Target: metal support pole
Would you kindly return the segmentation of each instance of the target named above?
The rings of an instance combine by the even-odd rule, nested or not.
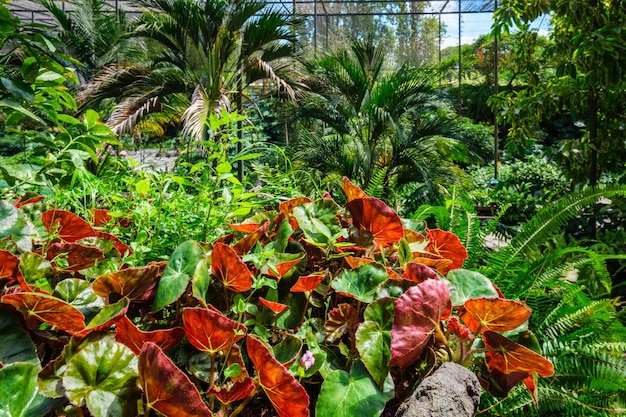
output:
[[[461,88],[462,70],[462,55],[461,34],[461,27],[462,23],[461,12],[462,8],[461,7],[462,0],[458,0],[458,96],[459,108],[461,108],[462,102]]]
[[[499,109],[496,107],[494,107],[494,179],[497,180],[498,178],[499,149],[499,134],[498,117]],[[498,95],[499,91],[499,73],[498,69],[499,53],[499,47],[498,40],[497,36],[494,36],[494,95]],[[498,1],[494,0],[495,2],[494,11],[498,6]]]

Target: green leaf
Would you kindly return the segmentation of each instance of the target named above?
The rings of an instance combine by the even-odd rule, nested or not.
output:
[[[344,269],[339,276],[332,281],[331,286],[337,291],[343,294],[351,296],[362,302],[369,303],[374,300],[377,287],[388,279],[388,274],[386,270],[382,265],[375,263],[369,263],[350,270]]]
[[[25,82],[29,83],[33,83],[35,80],[39,71],[39,65],[35,57],[30,56],[25,59],[22,64],[21,71],[22,76]]]
[[[6,201],[0,201],[0,238],[11,236],[13,240],[21,251],[26,252],[30,251],[32,248],[32,243],[31,238],[33,234],[33,231],[19,211],[10,203]]]
[[[195,298],[202,301],[202,302],[206,302],[206,297],[208,289],[210,285],[210,275],[206,260],[207,259],[201,259],[198,263],[192,277],[192,293]]]
[[[450,271],[444,280],[450,289],[450,294],[453,306],[459,306],[464,304],[468,300],[474,298],[480,298],[499,297],[498,293],[489,279],[480,273],[463,269],[456,269]]]
[[[86,127],[90,129],[94,127],[96,124],[98,120],[99,116],[97,112],[91,109],[90,109],[85,112],[84,119]]]
[[[24,252],[21,257],[21,261],[19,266],[26,282],[30,285],[37,288],[41,288],[51,293],[52,289],[49,283],[49,278],[53,278],[54,274],[51,264],[38,254],[31,252]]]
[[[293,361],[298,355],[302,347],[302,343],[301,339],[295,336],[287,334],[280,343],[273,347],[274,356],[279,362],[283,364],[287,364]]]
[[[293,231],[287,219],[284,219],[279,226],[276,232],[276,235],[274,241],[274,248],[275,252],[281,253],[285,252],[288,243]]]
[[[359,325],[356,334],[356,345],[362,361],[379,387],[383,387],[385,381],[390,370],[389,363],[391,356],[391,331],[393,323],[394,311],[394,298],[385,298],[377,300],[366,308],[364,315],[365,321]]]
[[[141,395],[138,384],[137,358],[129,348],[118,343],[102,341],[93,343],[85,347],[68,362],[63,378],[63,382],[68,398],[75,404],[81,404],[84,399],[90,411],[95,417],[135,417],[138,413],[137,402]]]
[[[16,362],[26,362],[39,365],[39,360],[36,352],[36,348],[29,335],[24,330],[17,316],[8,310],[0,307],[0,333],[3,337],[0,337],[0,364],[7,365]]]
[[[11,80],[4,77],[0,77],[0,81],[4,86],[15,98],[29,102],[33,102],[35,98],[34,92],[31,87],[31,86],[20,80]]]
[[[371,377],[361,362],[356,362],[349,373],[342,370],[333,371],[322,384],[316,407],[315,414],[318,417],[378,417],[384,409],[386,402],[394,396],[393,388],[382,391]],[[389,381],[384,385],[388,387]]]
[[[93,291],[90,283],[82,279],[75,278],[71,278],[59,282],[56,287],[53,294],[78,309],[85,317],[86,321],[91,320],[105,305],[104,299],[100,297]]]
[[[204,258],[203,251],[199,244],[194,241],[186,241],[175,249],[164,271],[159,283],[152,311],[157,311],[174,302],[183,294],[188,284],[195,272],[198,264]]]
[[[293,214],[306,237],[311,243],[324,246],[333,243],[338,237],[343,236],[345,232],[340,223],[337,217],[339,207],[335,202],[328,200],[318,200],[313,202],[300,205],[293,209]]]
[[[14,363],[0,369],[0,417],[42,417],[47,414],[49,410],[63,402],[63,399],[56,399],[47,398],[39,394],[37,384],[37,376],[40,370],[39,366],[31,363]]]
[[[7,107],[24,115],[29,117],[34,120],[42,124],[46,124],[43,120],[33,113],[22,106],[18,103],[11,100],[2,99],[4,100],[0,100],[0,107]]]
[[[135,189],[138,194],[145,194],[149,192],[150,192],[151,186],[150,188],[150,184],[147,179],[142,179],[135,184]]]

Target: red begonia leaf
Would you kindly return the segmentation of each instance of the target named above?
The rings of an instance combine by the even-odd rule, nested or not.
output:
[[[238,241],[232,248],[236,254],[241,256],[248,253],[250,250],[256,243],[266,232],[271,222],[268,220],[261,225],[251,233]]]
[[[199,392],[188,376],[175,365],[156,344],[147,341],[142,349],[138,361],[138,368],[139,380],[144,392],[148,408],[153,409],[167,417],[209,417],[213,415],[202,399]]]
[[[82,245],[77,243],[53,243],[47,248],[46,255],[46,259],[52,261],[53,265],[58,269],[68,271],[78,271],[92,267],[96,261],[104,259],[104,252],[100,249],[95,247]],[[66,259],[67,265],[59,263],[59,261],[54,259],[63,254],[67,254]]]
[[[85,328],[85,317],[78,309],[67,303],[57,298],[47,294],[39,293],[20,292],[18,293],[5,294],[1,299],[2,302],[13,306],[24,314],[26,319],[34,318],[72,334],[78,333]]]
[[[527,377],[522,381],[528,390],[532,397],[535,404],[538,404],[537,391],[537,387],[535,378],[535,374],[532,374]]]
[[[114,242],[114,247],[120,256],[131,256],[133,253],[132,249],[118,238],[112,234],[106,232],[96,231],[96,236],[101,239],[105,239],[110,240]]]
[[[246,233],[251,233],[258,229],[261,225],[262,224],[256,223],[242,223],[234,224],[228,223],[228,226],[235,230],[236,231]]]
[[[448,330],[450,331],[462,340],[465,341],[471,340],[474,336],[470,329],[464,325],[460,322],[458,316],[454,316],[449,319],[447,326]]]
[[[290,292],[304,292],[313,290],[323,281],[326,276],[328,271],[327,270],[322,274],[313,274],[304,276],[300,276],[295,284],[291,287]]]
[[[213,247],[211,262],[212,272],[223,284],[227,288],[233,291],[242,292],[249,290],[252,285],[252,276],[248,268],[231,247],[217,242]]]
[[[279,253],[273,255],[262,269],[262,274],[270,276],[279,280],[286,275],[297,265],[298,265],[305,255],[303,254],[287,254]]]
[[[441,258],[451,260],[452,262],[448,268],[448,270],[460,268],[463,264],[464,261],[468,256],[466,249],[461,243],[457,236],[450,232],[437,229],[429,230],[426,231],[426,236],[428,240],[428,244],[425,249],[427,253],[434,255],[435,258]]]
[[[43,196],[36,196],[32,197],[28,195],[14,201],[14,206],[15,208],[19,208],[25,205],[32,204],[36,203],[45,199],[45,197]]]
[[[259,383],[272,403],[277,412],[280,417],[309,417],[309,397],[302,385],[288,372],[286,368],[275,359],[267,348],[258,340],[250,336],[246,337],[246,343],[248,355],[258,373]]]
[[[487,330],[502,332],[516,329],[526,321],[531,316],[531,311],[524,303],[517,301],[498,298],[474,298],[466,300],[459,316],[474,334],[481,334]]]
[[[296,197],[281,203],[279,206],[279,212],[288,220],[292,230],[298,229],[298,223],[293,214],[293,209],[298,206],[302,205],[306,203],[310,203],[313,201],[307,197]]]
[[[410,229],[405,228],[404,231],[404,236],[408,243],[420,243],[424,241],[426,239],[425,236],[420,233]]]
[[[104,209],[93,209],[91,212],[92,221],[93,225],[98,226],[106,225],[108,223],[113,219],[110,215],[108,210]]]
[[[289,306],[281,303],[269,301],[262,297],[259,297],[259,302],[264,306],[268,308],[275,314],[279,314],[289,309],[291,307]]]
[[[19,258],[14,255],[10,252],[4,250],[0,250],[0,279],[7,279],[7,284],[10,285],[18,281],[18,275],[22,273],[19,268]]]
[[[246,327],[239,323],[228,318],[221,313],[210,309],[198,308],[184,308],[182,314],[183,324],[185,332],[190,343],[199,350],[212,354],[227,350],[235,343],[243,338],[246,333]]]
[[[439,259],[434,258],[430,258],[419,256],[415,256],[414,253],[413,262],[420,263],[433,268],[437,271],[443,275],[447,274],[453,261],[448,259],[438,258]]]
[[[439,279],[439,275],[435,271],[429,267],[423,264],[415,262],[410,262],[406,264],[404,273],[401,278],[406,280],[419,283],[424,281],[428,279]]]
[[[248,378],[243,381],[232,383],[228,383],[220,388],[214,386],[209,390],[209,394],[214,395],[221,403],[226,405],[231,403],[248,397],[255,390],[256,386],[254,382],[249,378]]]
[[[392,351],[391,366],[407,367],[417,360],[428,343],[436,327],[440,325],[440,321],[449,316],[451,309],[450,293],[446,284],[441,280],[428,279],[408,289],[395,303],[394,320],[391,332],[392,339],[391,346]]]
[[[42,222],[47,231],[51,233],[56,232],[56,233],[60,239],[66,242],[75,242],[83,238],[96,236],[96,232],[89,223],[78,216],[70,212],[62,210],[50,210],[42,213]]]
[[[250,378],[245,365],[243,359],[240,348],[237,344],[233,344],[228,352],[229,354],[226,360],[227,367],[235,364],[241,365],[240,366],[241,371],[238,376],[231,376],[230,379],[234,382],[242,382]]]
[[[484,389],[490,394],[495,397],[503,398],[507,396],[510,390],[521,381],[523,381],[528,377],[528,373],[522,372],[503,373],[497,370],[488,370],[488,368],[482,370],[482,374],[479,374],[479,380]]]
[[[365,230],[372,233],[374,241],[381,246],[386,246],[400,240],[404,234],[404,229],[401,221],[397,213],[383,202],[375,198],[370,197],[355,199],[346,204],[346,208],[351,214],[354,226],[360,230]]]
[[[175,327],[161,330],[147,331],[141,331],[124,315],[116,324],[116,341],[123,344],[129,348],[137,355],[139,355],[144,345],[149,342],[156,344],[162,351],[167,352],[180,342],[185,334],[183,327]]]
[[[325,323],[326,339],[329,343],[333,343],[344,335],[347,334],[353,336],[359,324],[359,314],[358,310],[348,304],[343,303],[330,311],[328,315],[328,318]]]
[[[488,330],[483,333],[483,341],[488,349],[486,353],[485,352],[487,365],[492,372],[495,370],[505,374],[509,374],[517,372],[524,372],[529,376],[535,373],[543,377],[548,377],[554,375],[554,369],[553,365],[548,359],[533,351],[493,331]]]
[[[140,300],[150,300],[154,294],[158,280],[162,273],[166,263],[155,263],[153,262],[144,267],[138,268],[129,268],[102,275],[92,282],[92,288],[95,293],[103,298],[107,298],[112,294],[119,294],[124,297],[128,297],[131,301]]]
[[[342,179],[342,187],[347,198],[347,202],[351,202],[352,200],[364,198],[368,198],[368,195],[361,189],[357,186],[352,183],[345,175]]]
[[[362,265],[371,263],[374,261],[370,258],[366,258],[350,256],[347,256],[344,258],[346,262],[350,267],[351,268],[355,268]]]

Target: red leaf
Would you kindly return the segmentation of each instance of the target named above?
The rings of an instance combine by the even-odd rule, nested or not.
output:
[[[368,198],[367,194],[363,191],[357,186],[352,183],[345,175],[342,179],[342,187],[345,193],[347,198],[347,202],[350,202],[356,199]]]
[[[288,220],[292,230],[298,229],[298,223],[292,213],[294,208],[303,204],[312,202],[311,198],[303,197],[296,197],[281,203],[279,206],[279,212]]]
[[[531,313],[530,309],[521,302],[517,301],[497,298],[476,298],[467,300],[464,304],[459,316],[474,334],[481,334],[487,330],[502,332],[516,329],[526,321],[530,317]]]
[[[287,261],[272,265],[273,269],[268,266],[266,272],[264,267],[263,269],[263,274],[275,278],[279,280],[284,276],[304,258],[304,254],[296,259]]]
[[[409,229],[404,228],[404,236],[408,243],[420,243],[424,241],[426,239],[425,236],[420,233],[417,232],[410,229]]]
[[[329,271],[327,270],[322,274],[315,274],[303,276],[299,277],[297,282],[294,284],[290,290],[290,292],[304,292],[313,290],[323,281]]]
[[[42,213],[42,221],[45,228],[49,233],[56,233],[60,239],[66,242],[75,242],[83,238],[96,236],[96,231],[84,220],[78,216],[70,212],[62,210],[51,210]]]
[[[454,316],[449,319],[447,326],[448,330],[450,331],[462,340],[465,341],[471,340],[474,336],[470,329],[468,328],[460,322],[458,316]]]
[[[128,297],[131,301],[140,300],[148,300],[152,298],[154,294],[158,280],[162,273],[165,263],[153,263],[141,268],[128,268],[115,272],[102,275],[92,282],[92,288],[95,293],[103,298],[107,298],[112,294],[119,294],[124,297]]]
[[[374,261],[370,258],[365,258],[359,257],[347,256],[344,258],[346,262],[352,269],[362,265],[371,263]]]
[[[25,205],[32,204],[34,204],[45,199],[45,197],[43,196],[37,196],[31,197],[27,195],[27,196],[22,197],[22,199],[18,199],[14,201],[14,207],[16,208],[20,208]]]
[[[328,318],[325,323],[326,339],[329,343],[332,343],[346,334],[353,336],[359,324],[359,312],[355,308],[348,304],[343,303],[331,310],[328,315]]]
[[[250,378],[245,365],[243,359],[240,348],[237,344],[233,344],[229,351],[229,355],[226,361],[226,365],[229,366],[235,364],[240,365],[241,371],[239,375],[230,377],[231,382],[242,382]]]
[[[10,252],[4,250],[0,250],[0,279],[8,279],[7,285],[11,285],[18,281],[18,277],[21,273],[19,266],[19,258],[14,255]]]
[[[183,327],[175,327],[161,330],[147,331],[140,331],[125,315],[116,323],[116,341],[123,344],[131,349],[137,355],[139,355],[144,345],[149,342],[155,344],[166,353],[181,341],[185,333]]]
[[[404,233],[403,225],[397,213],[383,202],[375,198],[369,197],[352,200],[346,204],[346,209],[350,212],[355,227],[360,230],[365,230],[372,233],[375,242],[382,247],[397,242],[403,237]]]
[[[268,220],[255,230],[251,233],[245,237],[239,240],[232,248],[236,254],[241,256],[248,253],[250,250],[256,243],[266,232],[271,222]]]
[[[258,229],[261,225],[257,223],[244,223],[234,224],[228,223],[228,226],[235,230],[236,231],[246,233],[251,233]]]
[[[199,350],[212,354],[227,350],[235,343],[243,338],[246,333],[246,327],[241,324],[226,317],[221,313],[213,310],[200,308],[184,308],[182,315],[184,330],[190,343]]]
[[[452,264],[452,260],[439,258],[439,259],[423,257],[418,256],[414,253],[413,262],[420,263],[433,268],[444,276],[450,269],[450,265]]]
[[[37,293],[20,292],[18,293],[5,294],[1,299],[2,302],[13,306],[24,313],[26,319],[34,318],[72,334],[78,333],[85,328],[84,315],[77,309],[71,305],[57,298],[47,294]]]
[[[110,215],[108,210],[104,209],[93,209],[91,212],[92,221],[93,225],[98,226],[106,225],[108,223],[113,219]]]
[[[401,278],[406,280],[419,283],[424,281],[428,279],[439,279],[439,275],[432,269],[426,265],[414,262],[410,262],[406,264],[404,273]]]
[[[258,373],[259,383],[272,403],[277,412],[280,417],[309,417],[309,397],[302,385],[289,373],[285,367],[276,360],[262,343],[249,335],[246,339],[248,356],[253,363]]]
[[[209,390],[209,394],[216,396],[221,403],[226,405],[239,400],[246,398],[252,394],[256,386],[252,380],[248,378],[241,382],[229,383],[220,388],[214,386]]]
[[[95,247],[87,246],[76,243],[53,243],[47,248],[46,255],[46,259],[53,261],[55,268],[66,271],[78,271],[92,267],[96,261],[104,259],[104,252],[100,249]],[[61,266],[56,258],[63,254],[67,254],[67,266]]]
[[[199,392],[188,376],[179,369],[161,350],[155,343],[147,342],[143,347],[139,356],[138,365],[138,371],[140,383],[143,389],[148,407],[157,411],[167,417],[209,417],[213,415],[202,399]]]
[[[535,373],[544,377],[548,377],[554,375],[554,369],[553,365],[549,360],[535,352],[523,346],[518,344],[499,334],[489,330],[483,333],[483,341],[485,345],[489,349],[486,353],[486,363],[491,371],[498,371],[505,374],[510,374],[518,372],[524,372],[529,376]]]
[[[260,303],[271,310],[276,315],[281,313],[289,309],[291,307],[290,306],[276,302],[269,301],[262,297],[260,297],[259,300]]]
[[[527,377],[522,381],[528,390],[532,397],[536,405],[537,403],[538,405],[537,391],[537,387],[535,379],[535,375],[534,374]]]
[[[391,347],[392,351],[391,366],[407,367],[417,360],[430,340],[441,320],[445,319],[451,312],[450,290],[442,280],[429,279],[408,289],[395,303],[394,320],[391,333],[392,338]]]
[[[219,243],[213,244],[213,249],[211,262],[212,272],[223,284],[227,288],[233,291],[242,292],[249,290],[252,285],[252,276],[249,270],[233,249],[226,245]]]
[[[427,234],[428,244],[425,249],[425,250],[436,258],[441,258],[451,260],[452,262],[448,268],[448,270],[456,269],[462,266],[464,261],[468,256],[466,249],[461,243],[457,236],[449,232],[437,229],[431,230],[427,229]]]
[[[125,256],[131,256],[133,253],[132,249],[118,238],[112,234],[100,231],[96,231],[96,236],[101,239],[113,240],[114,244],[114,248],[116,249],[120,256],[124,257]]]
[[[130,301],[127,299],[123,299],[115,303],[107,306],[98,314],[105,312],[106,314],[101,317],[96,316],[88,323],[87,323],[85,328],[79,332],[75,333],[77,337],[81,338],[86,336],[92,332],[109,330],[111,326],[120,321],[122,317],[125,317]]]

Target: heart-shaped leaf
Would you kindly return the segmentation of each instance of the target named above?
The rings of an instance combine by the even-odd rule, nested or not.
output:
[[[50,233],[55,233],[56,236],[63,241],[72,243],[84,238],[96,236],[96,232],[90,224],[78,216],[68,211],[62,210],[50,210],[43,213],[41,219],[46,230]]]
[[[183,324],[186,335],[192,345],[201,351],[206,352],[212,355],[222,351],[228,350],[233,344],[242,339],[246,332],[246,327],[239,323],[226,317],[220,312],[208,309],[198,308],[184,308],[182,314]]]
[[[425,251],[437,258],[441,258],[449,260],[453,262],[449,265],[448,270],[456,269],[462,266],[464,261],[468,256],[466,249],[461,243],[457,236],[452,233],[438,229],[427,229],[426,234],[428,241]]]
[[[279,204],[279,212],[289,221],[290,227],[294,230],[298,228],[298,223],[293,214],[294,208],[302,205],[306,203],[310,203],[313,201],[307,197],[296,197]]]
[[[241,239],[234,245],[233,244],[232,250],[238,255],[242,256],[248,253],[250,250],[259,240],[266,232],[270,225],[270,221],[266,221],[251,233],[245,237]]]
[[[27,362],[39,365],[39,360],[36,351],[36,347],[28,334],[24,330],[15,313],[0,305],[0,333],[3,337],[0,337],[0,364],[7,365],[16,362]]]
[[[489,350],[486,353],[486,362],[490,370],[495,370],[505,374],[510,374],[518,372],[522,372],[531,375],[535,373],[543,377],[548,377],[554,375],[554,369],[553,365],[549,360],[537,353],[523,346],[518,344],[499,334],[489,330],[483,333],[483,341]]]
[[[52,291],[48,280],[54,276],[54,272],[50,263],[38,254],[31,252],[24,252],[21,257],[20,267],[21,273],[17,277],[21,290],[30,292],[36,289],[41,289],[49,293],[53,292]]]
[[[342,187],[347,198],[347,202],[351,202],[352,200],[364,198],[368,197],[366,193],[360,188],[352,183],[345,175],[342,179]]]
[[[391,356],[391,331],[393,323],[394,311],[395,307],[393,298],[384,298],[375,301],[367,307],[364,313],[365,321],[359,325],[355,335],[356,341],[356,346],[363,363],[376,383],[382,388],[390,370],[389,364]]]
[[[326,339],[331,344],[346,334],[353,335],[359,323],[359,312],[355,308],[348,304],[343,303],[329,311],[328,318],[325,323]]]
[[[480,334],[487,330],[502,332],[516,329],[525,322],[527,321],[531,314],[530,309],[521,302],[517,301],[498,298],[474,298],[466,301],[460,314],[460,318],[469,328],[475,334]]]
[[[12,305],[17,309],[23,312],[27,320],[31,318],[35,318],[43,322],[54,326],[71,334],[79,332],[85,328],[84,316],[78,309],[63,301],[50,295],[41,293],[35,293],[21,292],[19,293],[5,294],[1,299],[2,302]]]
[[[255,383],[249,378],[241,382],[229,383],[219,388],[217,387],[213,387],[209,390],[209,394],[215,396],[223,404],[227,405],[239,400],[246,398],[252,394],[256,387]]]
[[[77,243],[53,243],[48,248],[46,252],[46,259],[53,262],[52,263],[57,270],[72,271],[78,271],[92,267],[96,261],[104,259],[104,252],[100,249],[95,247],[82,245]]]
[[[396,212],[383,202],[373,197],[355,199],[346,204],[346,208],[351,214],[354,226],[360,230],[365,230],[371,233],[375,242],[380,246],[387,246],[400,240],[404,235],[404,230],[402,222]]]
[[[157,292],[152,309],[152,311],[157,311],[174,302],[183,294],[193,275],[198,265],[204,256],[203,251],[199,244],[194,241],[186,241],[176,248],[167,264],[159,281]]]
[[[445,280],[449,285],[453,306],[461,306],[468,300],[473,298],[498,297],[497,292],[489,279],[480,273],[463,269],[456,269],[451,271],[446,275]]]
[[[148,410],[153,409],[167,417],[212,417],[212,413],[203,401],[198,390],[186,374],[181,371],[161,350],[158,346],[153,343],[148,342],[143,347],[140,354],[138,363],[139,379],[145,395]]]
[[[260,385],[272,403],[277,412],[280,417],[309,417],[309,397],[302,385],[288,372],[286,368],[275,359],[267,348],[258,340],[250,336],[246,337],[246,344],[248,355],[254,366],[257,371]]]
[[[440,280],[429,279],[408,289],[395,303],[394,321],[392,329],[392,357],[389,365],[407,367],[417,360],[426,346],[439,323],[450,315],[451,307],[449,288]]]
[[[34,231],[25,219],[21,212],[10,203],[6,201],[0,201],[0,238],[11,237],[19,249],[23,252],[27,252],[32,250],[32,236]]]
[[[342,370],[336,370],[327,377],[322,384],[315,411],[315,415],[319,417],[377,417],[381,415],[387,401],[393,398],[393,389],[383,391],[371,377],[362,363],[357,361],[352,367],[349,373]]]
[[[294,267],[299,264],[305,255],[302,253],[290,254],[292,253],[274,253],[270,258],[267,263],[262,269],[263,274],[276,278],[279,280],[291,272]]]
[[[11,285],[17,281],[17,277],[20,272],[19,265],[19,258],[14,255],[10,252],[4,250],[0,250],[0,279],[7,279],[7,285]]]
[[[14,363],[0,369],[0,412],[1,417],[37,417],[47,415],[48,411],[57,406],[61,405],[64,400],[48,398],[41,395],[38,390],[37,383],[37,375],[40,370],[38,364],[26,363]]]
[[[367,303],[373,302],[377,287],[388,279],[388,273],[384,266],[377,263],[369,263],[350,270],[343,270],[340,275],[332,281],[331,286],[337,291],[343,295],[355,298],[360,301]]]
[[[240,292],[248,291],[252,285],[252,276],[248,268],[235,252],[233,249],[226,245],[219,243],[213,244],[213,250],[211,258],[211,262],[212,272],[215,277],[222,282],[225,287],[233,291]]]
[[[414,262],[408,262],[405,267],[405,270],[401,278],[410,281],[419,283],[424,281],[427,279],[439,279],[439,275],[431,268],[423,264]]]
[[[324,246],[328,245],[336,241],[340,237],[344,236],[345,232],[338,218],[339,207],[335,202],[328,200],[318,200],[316,201],[302,204],[293,208],[293,215],[297,221],[307,240],[313,244]]]
[[[96,417],[134,417],[138,414],[137,403],[141,395],[138,385],[137,358],[126,346],[115,342],[102,341],[88,344],[68,362],[63,378],[63,384],[66,390],[67,397],[75,404],[80,405],[84,400],[90,412]]]
[[[303,276],[299,277],[297,282],[291,287],[290,292],[304,292],[313,290],[323,281],[326,276],[328,271],[323,272],[325,273],[319,274],[315,274]]]
[[[268,308],[275,314],[279,314],[289,309],[291,307],[290,306],[276,302],[270,301],[262,297],[259,297],[259,303]]]
[[[89,282],[82,279],[74,278],[69,278],[58,283],[54,290],[53,295],[75,307],[86,317],[86,320],[91,320],[105,305],[105,301],[94,292]]]
[[[161,330],[147,331],[141,331],[124,315],[116,324],[116,341],[123,344],[128,347],[137,355],[139,355],[144,344],[148,342],[155,343],[162,351],[167,352],[180,342],[185,334],[183,327],[175,327]]]
[[[144,267],[138,268],[127,268],[115,272],[102,275],[92,283],[93,291],[100,296],[108,299],[111,294],[119,294],[119,296],[126,297],[132,301],[139,300],[147,300],[152,297],[156,288],[158,280],[163,271],[163,263],[155,263],[153,262]]]

